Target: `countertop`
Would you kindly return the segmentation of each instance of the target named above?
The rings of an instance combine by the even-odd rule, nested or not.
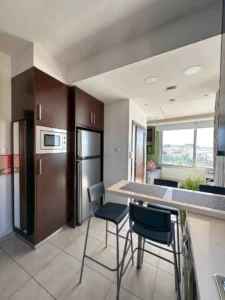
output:
[[[225,196],[193,191],[186,190],[175,188],[139,183],[130,182],[126,180],[122,180],[114,185],[107,189],[107,193],[114,194],[120,196],[152,203],[166,205],[190,212],[213,217],[223,219],[225,220]]]
[[[192,253],[194,260],[194,266],[196,277],[198,292],[200,300],[215,300],[219,299],[217,290],[213,276],[215,273],[219,275],[225,276],[225,221],[213,217],[203,216],[198,214],[192,213],[188,213],[187,220],[188,227],[191,239],[191,243]]]

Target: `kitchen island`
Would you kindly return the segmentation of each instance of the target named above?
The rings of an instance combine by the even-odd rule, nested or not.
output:
[[[179,189],[161,186],[157,186],[131,182],[124,180],[112,186],[107,189],[107,193],[115,194],[115,195],[146,202],[160,204],[188,211],[187,224],[190,236],[195,275],[199,300],[215,300],[220,299],[213,276],[215,273],[225,277],[225,196]],[[141,250],[138,250],[138,267],[141,267]],[[142,246],[142,240],[139,236],[139,246]]]

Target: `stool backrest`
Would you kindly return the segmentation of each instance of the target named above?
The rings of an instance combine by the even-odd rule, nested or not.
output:
[[[154,179],[154,183],[155,185],[159,185],[171,187],[177,188],[178,187],[178,183],[179,182],[170,180],[158,179]]]
[[[130,203],[130,219],[135,223],[140,226],[145,228],[146,229],[159,232],[170,232],[171,228],[171,213],[168,211],[152,208],[146,207],[132,203]]]
[[[88,191],[89,202],[92,202],[98,200],[102,197],[103,197],[105,193],[105,190],[104,183],[102,182],[99,183],[92,186],[87,189]]]
[[[204,185],[200,185],[199,187],[199,191],[209,193],[218,194],[225,195],[225,189],[224,187],[216,186]]]

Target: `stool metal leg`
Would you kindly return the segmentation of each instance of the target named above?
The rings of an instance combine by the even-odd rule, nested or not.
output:
[[[116,232],[117,248],[117,300],[119,300],[119,296],[120,282],[120,276],[119,272],[120,270],[119,265],[120,267],[119,256],[119,229],[117,224],[116,227]]]
[[[179,279],[179,273],[177,261],[176,248],[175,234],[174,234],[172,247],[173,249],[174,259],[175,275],[175,285],[177,292],[177,299],[180,300],[181,300],[180,284]]]
[[[92,215],[91,214],[88,221],[88,225],[86,235],[84,250],[82,262],[82,266],[80,275],[80,279],[79,283],[81,283],[83,274],[84,262],[86,254],[86,250],[87,246],[88,236],[90,227],[90,223]]]
[[[106,243],[105,247],[107,248],[108,242],[108,221],[106,221]]]
[[[178,252],[177,250],[178,254],[178,261],[179,277],[179,282],[181,282],[181,271],[180,256],[180,245],[179,230],[179,224],[178,220],[179,218],[180,217],[176,216],[177,224],[177,246]]]

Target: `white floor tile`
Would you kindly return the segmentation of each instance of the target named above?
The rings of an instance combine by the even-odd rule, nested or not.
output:
[[[139,298],[146,300],[152,299],[153,294],[157,268],[149,264],[145,263],[143,263],[143,265],[141,269],[137,269],[135,264],[134,266],[130,265],[122,279],[122,287],[123,287],[128,291],[135,295]]]
[[[18,264],[24,268],[31,276],[34,276],[44,268],[52,259],[58,255],[61,251],[59,248],[48,242],[45,243],[45,244],[41,246],[37,249],[29,252],[17,260]]]
[[[11,241],[15,238],[15,233],[13,232],[9,234],[1,238],[0,239],[0,248],[1,246],[1,245],[6,244]]]
[[[31,247],[20,239],[16,237],[10,241],[10,242],[2,244],[1,247],[12,257],[16,260],[23,256],[24,255],[32,251],[34,251]]]
[[[175,274],[174,271],[174,265],[161,259],[159,259],[158,268],[167,272],[174,275]],[[164,250],[160,250],[160,256],[165,257],[167,259],[171,260],[173,263],[174,259],[173,254],[168,252]]]
[[[0,250],[0,271],[11,264],[11,263],[15,262],[14,261],[6,252],[1,249]]]
[[[138,298],[134,295],[127,291],[121,287],[120,290],[120,292],[119,297],[120,295],[120,300],[138,300],[141,298]],[[114,300],[116,299],[117,291],[117,286],[114,282],[113,285],[112,285],[108,294],[105,300]]]
[[[0,300],[4,300],[8,299],[13,295],[20,289],[31,279],[30,275],[26,272],[15,262],[14,262],[6,268],[1,271],[0,274]]]
[[[32,278],[27,284],[23,286],[20,290],[11,297],[10,300],[54,300],[54,298],[34,280]]]
[[[64,230],[61,231],[56,235],[52,238],[50,240],[51,243],[62,249],[64,249],[78,237],[81,233],[76,229],[72,228],[68,226],[62,229]]]
[[[71,255],[77,259],[81,261],[82,261],[84,249],[85,239],[86,235],[83,233],[81,233],[80,236],[75,239],[64,251]],[[96,238],[89,237],[88,239],[87,250],[86,254],[90,256],[93,254],[101,243],[100,241],[95,239]]]
[[[63,252],[61,252],[58,256],[53,259],[50,263],[35,276],[35,278],[53,297],[58,298],[68,285],[76,274],[80,271],[81,263],[77,260],[69,255]]]
[[[112,283],[112,282],[103,276],[88,267],[85,266],[84,269],[83,278],[81,284],[79,284],[80,274],[77,274],[76,276],[69,285],[59,298],[59,300],[75,300],[73,299],[85,300],[89,299],[104,300],[107,294]]]
[[[166,300],[164,299],[171,300],[176,300],[175,281],[175,276],[168,273],[162,270],[158,269],[157,272],[155,287],[154,291],[153,300]]]

